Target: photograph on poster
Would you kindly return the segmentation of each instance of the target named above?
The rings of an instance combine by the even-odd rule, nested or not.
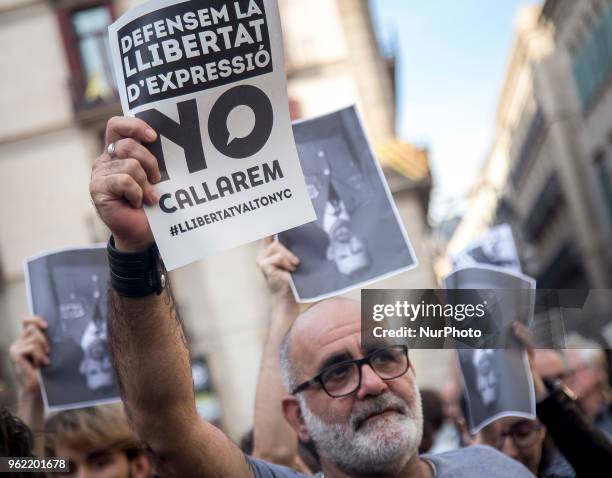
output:
[[[119,401],[119,389],[109,354],[107,325],[108,305],[107,296],[109,273],[105,244],[85,248],[65,249],[60,251],[43,253],[26,261],[25,266],[30,307],[32,313],[41,316],[48,324],[47,334],[50,347],[50,365],[41,369],[43,398],[47,409],[54,410],[85,407],[103,403]]]
[[[353,106],[319,117],[294,123],[294,135],[308,190],[318,220],[278,234],[279,240],[301,259],[300,266],[292,275],[293,290],[299,301],[307,302],[329,297],[415,267],[417,261],[380,167],[371,151],[355,107]]]

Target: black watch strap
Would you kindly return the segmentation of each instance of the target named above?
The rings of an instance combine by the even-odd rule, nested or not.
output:
[[[552,379],[544,378],[543,381],[546,388],[550,396],[554,396],[557,400],[564,401],[574,401],[576,398],[574,393],[564,384],[562,380],[558,379]]]
[[[123,252],[116,249],[113,236],[111,236],[107,246],[111,286],[118,295],[133,298],[144,297],[154,293],[158,295],[163,291],[167,282],[167,274],[155,243],[145,250],[137,252]]]

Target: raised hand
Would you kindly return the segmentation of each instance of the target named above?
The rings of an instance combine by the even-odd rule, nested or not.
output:
[[[113,234],[117,249],[129,252],[143,250],[153,242],[153,236],[142,206],[156,204],[158,199],[151,185],[161,180],[161,176],[156,158],[143,146],[141,142],[153,142],[158,135],[142,120],[129,117],[113,117],[107,122],[106,137],[106,145],[114,145],[110,155],[108,148],[93,163],[90,187],[90,194],[94,204],[102,220],[109,228]]]
[[[261,270],[267,282],[270,293],[274,296],[282,295],[289,296],[292,294],[289,283],[290,277],[290,272],[295,271],[300,261],[298,257],[291,252],[282,244],[271,237],[268,237],[263,240],[263,245],[257,257],[257,263]]]
[[[48,340],[44,332],[48,326],[45,320],[39,316],[31,316],[24,319],[22,332],[15,342],[12,343],[9,350],[9,354],[14,366],[19,383],[20,391],[29,394],[36,394],[40,393],[39,384],[39,372],[40,368],[49,364],[49,357],[50,349]]]
[[[515,336],[524,348],[527,354],[533,379],[536,400],[539,401],[546,397],[547,393],[544,383],[535,365],[534,354],[533,339],[530,331],[527,326],[515,320],[512,324],[512,330]]]

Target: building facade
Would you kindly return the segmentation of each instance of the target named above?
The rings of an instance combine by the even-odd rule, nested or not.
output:
[[[492,225],[507,222],[512,225],[524,271],[537,279],[539,288],[606,288],[611,286],[612,259],[609,248],[612,222],[610,195],[610,147],[612,128],[612,28],[610,23],[611,1],[579,0],[575,1],[548,1],[541,7],[526,8],[520,15],[512,54],[499,101],[496,119],[496,131],[488,157],[473,190],[472,204],[449,243],[447,253],[452,254],[466,245],[469,241]],[[439,266],[440,272],[449,266],[444,259]]]
[[[0,39],[5,46],[2,54],[3,74],[0,80],[0,175],[5,181],[0,211],[3,224],[0,234],[0,356],[7,357],[7,347],[19,332],[21,318],[28,313],[22,265],[23,259],[49,249],[107,241],[108,233],[95,214],[87,193],[91,164],[103,149],[106,119],[121,113],[107,51],[106,27],[127,9],[142,2],[135,0],[0,0]],[[420,262],[419,268],[376,285],[386,287],[433,287],[433,281],[426,219],[430,182],[427,154],[395,139],[395,102],[393,64],[380,54],[366,0],[279,0],[285,40],[290,105],[295,117],[320,114],[357,102],[371,139],[380,152],[400,211]],[[259,360],[268,321],[269,306],[266,287],[254,261],[258,245],[252,244],[205,259],[172,273],[173,287],[194,355],[205,357],[218,395],[222,415],[221,426],[235,439],[251,425]],[[2,360],[0,399],[6,403],[14,399],[9,361]]]
[[[530,272],[539,279],[542,287],[575,287],[608,288],[612,285],[612,256],[609,245],[612,241],[611,167],[612,109],[612,2],[608,0],[584,0],[580,1],[546,1],[540,21],[553,32],[555,53],[544,59],[534,72],[540,107],[530,126],[532,131],[541,130],[552,143],[548,150],[544,144],[541,155],[548,156],[555,166],[543,182],[524,221],[525,236],[534,244],[536,251],[546,251],[539,261],[534,261]],[[529,154],[523,154],[518,160],[529,161]]]

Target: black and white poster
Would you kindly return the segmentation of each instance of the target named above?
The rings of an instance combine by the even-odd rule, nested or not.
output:
[[[354,106],[315,118],[294,123],[294,135],[310,198],[316,212],[316,221],[278,234],[279,240],[300,258],[300,266],[291,274],[293,290],[297,300],[301,302],[317,301],[390,276],[417,266],[416,258],[381,169],[372,152],[356,110]]]
[[[27,260],[24,264],[30,312],[42,316],[48,323],[47,336],[50,347],[50,365],[41,370],[41,387],[45,407],[50,410],[78,408],[119,401],[119,390],[109,354],[107,336],[107,322],[108,306],[107,295],[109,272],[105,243],[95,246],[47,252]]]
[[[519,349],[459,349],[458,353],[463,380],[468,412],[468,421],[471,433],[476,434],[484,427],[498,419],[509,416],[535,419],[535,402],[533,396],[533,387],[531,373],[526,371],[526,358],[523,351]]]
[[[515,244],[510,225],[506,224],[501,224],[492,228],[474,240],[467,246],[451,258],[454,269],[482,264],[487,264],[521,272],[521,267],[517,249]]]
[[[471,433],[475,434],[487,425],[500,418],[508,416],[516,416],[531,419],[535,419],[535,396],[532,377],[526,352],[517,345],[502,349],[478,349],[466,348],[457,350],[459,359],[468,411],[468,421]],[[532,278],[510,269],[483,264],[478,266],[460,268],[442,279],[444,289],[497,290],[501,291],[499,304],[487,304],[498,311],[493,316],[498,323],[494,327],[511,338],[511,324],[515,319],[529,327],[533,319],[536,281]]]
[[[157,141],[147,145],[158,161],[163,179],[153,187],[160,198],[159,206],[145,208],[154,236],[167,269],[171,270],[216,252],[234,247],[312,221],[315,217],[306,189],[292,134],[286,89],[281,28],[276,0],[153,0],[127,12],[108,28],[115,73],[124,114],[144,119],[158,134]]]

